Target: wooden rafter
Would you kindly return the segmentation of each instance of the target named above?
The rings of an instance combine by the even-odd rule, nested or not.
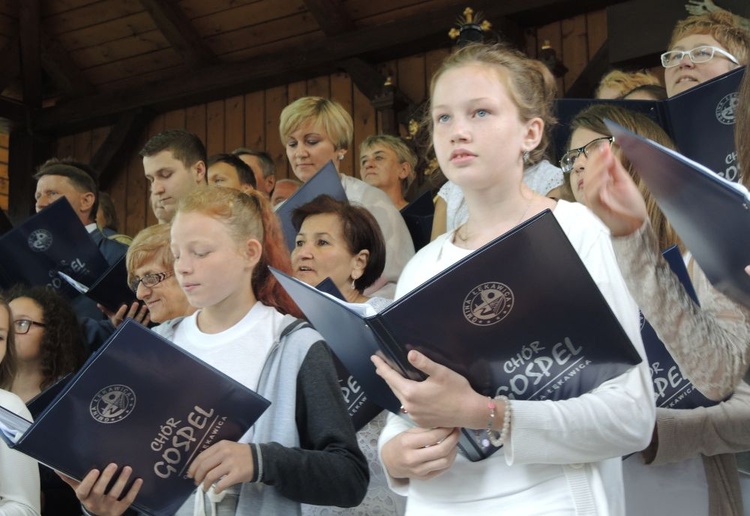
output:
[[[42,81],[40,31],[40,0],[27,0],[19,3],[19,24],[21,59],[21,65],[23,84],[23,100],[26,105],[32,108],[40,108],[42,104]]]
[[[0,92],[4,91],[13,81],[19,77],[20,71],[20,54],[18,33],[12,35],[4,48],[0,49]]]
[[[305,6],[326,35],[332,36],[354,30],[354,24],[351,18],[346,11],[341,0],[302,0]]]
[[[119,114],[139,107],[150,106],[159,112],[316,76],[336,71],[340,62],[351,58],[377,55],[378,59],[390,59],[416,52],[425,40],[447,41],[447,31],[456,21],[456,7],[439,9],[327,38],[293,51],[285,50],[252,58],[242,62],[224,63],[207,67],[198,74],[189,73],[122,91],[110,92],[72,101],[42,110],[35,120],[35,128],[69,132],[112,122]],[[513,20],[530,10],[554,9],[560,12],[573,12],[582,1],[590,8],[602,8],[623,0],[507,0],[500,2],[493,0],[476,0],[472,5],[492,20],[508,18]]]
[[[62,93],[69,97],[79,97],[95,93],[96,89],[85,77],[74,62],[68,53],[59,42],[50,38],[47,34],[42,34],[41,61],[42,67],[53,80]]]
[[[165,0],[139,0],[149,13],[157,27],[164,35],[172,47],[176,51],[191,70],[196,70],[200,68],[217,62],[216,56],[206,43],[176,2]]]
[[[102,190],[107,190],[112,182],[117,166],[130,155],[140,136],[156,114],[146,109],[140,108],[123,114],[117,122],[111,129],[107,137],[102,143],[90,161],[90,165],[99,172],[99,185]]]

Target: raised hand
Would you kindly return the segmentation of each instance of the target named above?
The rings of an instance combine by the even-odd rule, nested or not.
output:
[[[118,466],[112,462],[101,473],[96,469],[91,470],[80,483],[58,472],[58,476],[74,489],[77,497],[89,513],[99,516],[118,516],[124,513],[134,501],[143,483],[142,479],[136,479],[130,489],[124,494],[124,490],[132,474],[132,468],[125,466],[110,489],[106,488],[117,474]]]
[[[131,318],[144,325],[149,325],[150,319],[148,309],[146,305],[136,301],[129,306],[124,303],[115,314],[101,305],[97,304],[97,306],[109,319],[115,328],[122,324],[126,318]]]
[[[689,0],[685,6],[686,11],[692,15],[699,15],[706,14],[710,12],[715,11],[721,9],[711,0]]]
[[[584,192],[587,206],[608,226],[613,236],[625,236],[631,234],[640,228],[647,219],[648,215],[645,202],[636,184],[608,147],[590,156],[587,162],[584,185]]]
[[[384,465],[391,476],[395,478],[413,478],[425,480],[435,477],[450,468],[456,458],[459,430],[455,428],[435,428],[431,429],[413,428],[397,435],[382,447],[381,456]]]

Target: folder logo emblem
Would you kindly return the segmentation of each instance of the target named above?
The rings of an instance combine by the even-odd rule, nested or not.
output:
[[[45,229],[37,229],[30,234],[27,241],[31,250],[37,252],[43,252],[50,248],[53,242],[53,238],[51,233]]]
[[[108,424],[116,423],[121,421],[131,414],[134,409],[136,402],[136,397],[134,391],[126,385],[111,385],[99,391],[92,399],[90,406],[90,414],[94,420],[101,423]]]
[[[505,284],[498,282],[487,282],[474,287],[465,298],[463,304],[463,314],[467,321],[472,324],[478,326],[488,326],[493,325],[501,321],[509,314],[513,307],[514,303],[514,296],[512,290]]]
[[[733,125],[735,122],[735,112],[737,104],[737,93],[733,92],[723,97],[717,105],[715,113],[718,121],[725,125]]]

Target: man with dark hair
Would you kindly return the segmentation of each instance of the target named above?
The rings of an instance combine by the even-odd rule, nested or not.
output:
[[[61,197],[65,197],[71,205],[108,264],[113,265],[127,252],[127,245],[107,237],[96,224],[96,217],[98,202],[98,188],[91,169],[87,169],[70,160],[59,160],[53,159],[43,164],[33,177],[37,182],[35,196],[37,213]],[[101,311],[97,308],[96,303],[85,295],[80,295],[72,300],[72,305],[82,325],[88,351],[94,350],[109,337],[114,329]]]
[[[234,150],[232,154],[243,160],[254,172],[257,184],[256,189],[265,195],[269,198],[275,186],[275,165],[273,160],[270,155],[265,152],[253,150],[248,148],[241,147]]]
[[[194,134],[184,130],[166,130],[152,137],[139,153],[143,160],[144,172],[150,186],[152,208],[160,223],[171,222],[179,200],[194,189],[206,183],[206,150],[200,139]]]
[[[257,188],[256,178],[251,167],[238,157],[232,154],[224,153],[220,153],[209,158],[207,175],[209,185],[226,187],[236,189],[247,193]]]

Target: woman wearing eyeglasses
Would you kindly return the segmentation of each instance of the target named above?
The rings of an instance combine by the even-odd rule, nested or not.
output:
[[[4,442],[0,440],[0,514],[5,515],[30,516],[38,516],[40,512],[40,483],[37,462],[29,457],[9,448]],[[7,390],[10,386],[15,372],[15,352],[13,324],[10,308],[5,300],[0,300],[0,405],[24,418],[31,420],[31,415],[25,405],[18,397]]]
[[[743,507],[736,462],[734,453],[750,449],[750,387],[742,382],[729,400],[708,408],[680,409],[657,408],[657,417],[651,444],[643,452],[624,461],[623,468],[627,514],[632,515],[650,514],[713,515],[743,515]],[[562,170],[570,171],[571,185],[577,184],[577,178],[585,179],[590,163],[609,150],[632,178],[644,201],[654,236],[655,248],[663,250],[681,242],[628,160],[619,150],[604,122],[606,118],[641,136],[673,149],[673,144],[663,130],[647,116],[610,105],[594,105],[580,112],[572,121],[571,149],[561,160]],[[715,319],[715,327],[710,336],[698,331],[693,334],[693,342],[698,347],[709,347],[715,339],[729,339],[744,320],[742,314],[727,310],[725,305],[717,304],[715,295],[708,289],[705,277],[697,266],[687,261],[701,304]],[[679,308],[672,301],[660,302],[656,310],[645,312],[667,347],[671,343],[670,334],[663,331],[665,320],[669,326]],[[585,204],[583,187],[574,191],[578,200]]]
[[[127,252],[126,261],[129,285],[136,295],[148,308],[150,320],[155,323],[161,323],[171,319],[192,314],[196,310],[188,302],[184,292],[180,287],[174,275],[174,260],[170,247],[170,224],[158,224],[146,228],[137,234]],[[122,321],[118,319],[114,324]]]
[[[725,11],[689,17],[677,23],[673,31],[668,51],[661,55],[661,62],[665,69],[665,84],[669,98],[734,69],[747,64],[750,43],[748,35],[738,24],[735,16]]]
[[[55,291],[43,286],[27,287],[18,285],[8,293],[15,335],[16,370],[9,390],[26,402],[66,375],[74,372],[82,365],[85,355],[83,336],[75,313],[67,300]],[[40,466],[42,501],[42,515],[69,516],[80,515],[80,507],[74,492],[47,467]]]

